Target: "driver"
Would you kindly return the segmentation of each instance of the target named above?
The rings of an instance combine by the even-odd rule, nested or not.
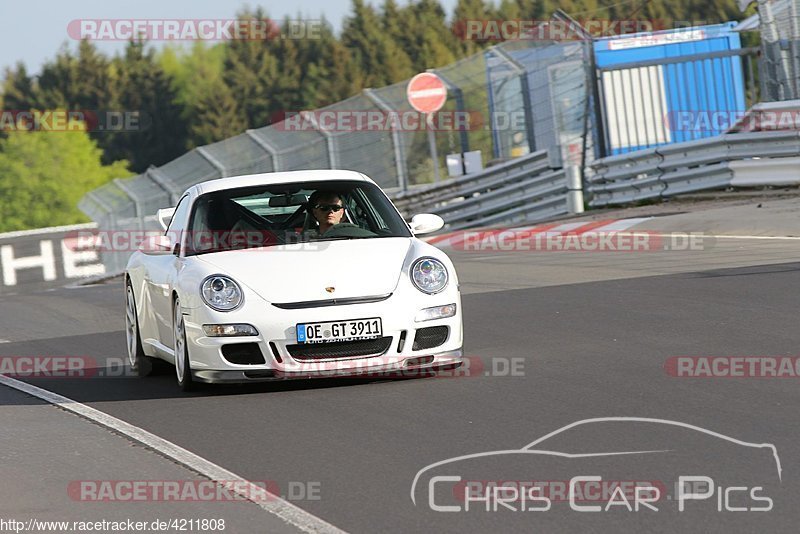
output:
[[[318,222],[318,235],[322,236],[330,229],[341,222],[344,214],[344,209],[342,199],[338,193],[329,191],[316,191],[309,197],[309,204],[313,218]]]

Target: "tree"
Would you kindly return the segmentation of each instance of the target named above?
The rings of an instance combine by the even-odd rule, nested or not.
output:
[[[247,124],[239,110],[238,104],[229,88],[219,79],[215,79],[211,84],[206,86],[203,94],[197,95],[190,108],[193,120],[189,123],[189,146],[191,147],[209,144],[240,134],[247,129]]]
[[[280,74],[278,63],[267,43],[261,40],[251,39],[247,40],[234,40],[228,43],[223,68],[223,79],[239,106],[241,117],[250,128],[262,127],[269,124],[271,112],[271,90]],[[260,8],[253,12],[243,12],[236,16],[239,20],[252,19],[267,20],[266,14]]]
[[[209,93],[214,92],[214,86],[221,81],[226,50],[225,45],[221,43],[211,46],[206,45],[203,41],[196,41],[187,49],[171,45],[165,46],[157,56],[157,61],[166,75],[169,79],[176,96],[176,102],[183,107],[186,118],[191,119],[194,108],[201,99],[206,98]]]
[[[349,48],[365,77],[364,84],[368,87],[380,87],[401,81],[415,74],[411,60],[404,50],[384,32],[379,16],[371,6],[364,3],[364,0],[353,0],[353,15],[345,21],[342,33],[342,43]]]
[[[78,46],[77,57],[65,48],[60,51],[55,60],[45,63],[38,78],[35,90],[33,107],[50,110],[60,108],[72,111],[86,111],[102,115],[109,111],[117,111],[112,109],[118,95],[119,85],[114,82],[110,61],[89,41],[83,39]],[[93,130],[90,135],[105,152],[111,148],[114,134]]]
[[[186,140],[186,149],[215,142],[241,133],[248,126],[232,93],[222,80],[222,76],[226,50],[222,43],[210,47],[201,41],[197,41],[187,50],[173,46],[166,46],[158,56],[158,62],[169,79],[188,129],[188,136]]]
[[[271,55],[275,59],[279,75],[272,80],[269,86],[269,102],[267,108],[271,118],[282,112],[289,111],[296,111],[305,107],[306,103],[303,99],[301,94],[303,71],[308,68],[314,60],[306,57],[302,63],[299,56],[304,39],[276,38],[265,43]],[[291,20],[287,17],[281,25],[282,35],[290,35]],[[257,126],[266,126],[266,122]]]
[[[481,28],[486,28],[487,21],[492,20],[497,20],[498,18],[493,6],[486,0],[458,0],[454,11],[451,25],[453,34],[457,36],[459,41],[459,50],[457,55],[460,57],[468,56],[476,52],[486,44],[498,44],[493,41],[485,43],[467,35],[466,31],[471,21],[481,21]]]
[[[77,208],[77,203],[85,193],[102,185],[114,178],[129,176],[127,162],[119,161],[107,166],[101,165],[102,152],[84,131],[52,132],[37,132],[15,131],[8,134],[7,138],[0,140],[0,213],[4,214],[0,220],[0,231],[9,231],[86,222],[86,217]]]
[[[14,69],[7,68],[5,69],[3,85],[3,109],[9,110],[26,111],[31,109],[36,106],[35,99],[34,79],[28,75],[24,64],[19,62]]]
[[[99,52],[93,44],[85,40],[78,45],[77,57],[66,47],[61,49],[54,60],[45,63],[38,78],[35,93],[35,106],[41,109],[65,108],[71,110],[104,110],[113,99],[113,86],[110,82],[110,63],[107,57]]]
[[[437,0],[421,0],[417,3],[409,5],[406,9],[412,10],[414,23],[409,33],[414,39],[410,45],[411,49],[409,53],[414,63],[416,71],[422,71],[430,68],[441,67],[453,62],[457,59],[458,45],[456,36],[449,29],[445,20],[446,14]]]
[[[139,113],[141,129],[131,132],[103,133],[109,136],[104,159],[106,163],[120,159],[129,160],[134,172],[142,172],[152,165],[161,165],[183,154],[186,150],[187,128],[185,119],[170,80],[156,60],[152,50],[146,51],[142,42],[130,42],[123,57],[115,57],[112,63],[112,76],[116,77],[119,93],[111,109],[125,113]]]
[[[297,64],[307,66],[299,71],[300,81],[297,93],[299,109],[312,109],[325,106],[350,97],[358,93],[364,86],[364,76],[349,50],[335,35],[330,25],[323,19],[318,38],[295,41]]]

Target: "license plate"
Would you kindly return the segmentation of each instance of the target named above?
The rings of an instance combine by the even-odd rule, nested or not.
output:
[[[365,319],[296,324],[297,343],[324,343],[378,338],[382,336],[382,323],[380,318]]]

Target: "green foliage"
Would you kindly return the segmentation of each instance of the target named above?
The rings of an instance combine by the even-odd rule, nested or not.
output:
[[[188,49],[172,45],[164,48],[157,57],[159,64],[169,79],[176,96],[176,102],[182,109],[182,117],[188,128],[188,134],[185,147],[187,150],[202,145],[209,144],[240,133],[246,128],[246,123],[231,90],[223,81],[222,77],[227,49],[221,44],[207,46],[203,41],[197,41]]]
[[[235,40],[228,44],[222,72],[223,81],[230,90],[234,99],[240,106],[238,112],[249,128],[261,127],[269,123],[270,114],[274,109],[270,91],[280,74],[278,61],[265,42],[257,40]],[[260,8],[253,13],[245,12],[238,14],[237,19],[267,19],[266,14]]]
[[[221,80],[226,51],[225,45],[221,44],[210,46],[202,41],[195,41],[189,48],[173,45],[166,45],[157,56],[157,60],[161,68],[169,79],[176,96],[177,103],[186,108],[191,108],[207,95],[209,88]]]
[[[68,109],[97,110],[102,109],[110,103],[114,98],[108,58],[97,51],[94,45],[85,40],[79,44],[77,57],[64,48],[58,53],[55,60],[45,64],[37,80],[38,84],[34,96],[35,107],[42,109],[64,108]]]
[[[217,79],[205,87],[202,94],[197,94],[191,107],[194,118],[189,127],[189,147],[200,146],[213,143],[239,134],[247,128],[247,124],[231,91],[221,80]]]
[[[177,101],[177,96],[169,78],[156,60],[153,49],[146,51],[143,43],[130,42],[126,49],[124,57],[115,57],[111,65],[118,91],[109,109],[141,113],[143,127],[133,132],[97,133],[104,136],[105,163],[122,159],[130,161],[132,170],[142,172],[152,165],[161,165],[183,154],[186,148],[187,129],[186,120]]]
[[[415,74],[410,56],[383,30],[379,15],[373,7],[362,0],[353,0],[353,15],[345,21],[342,33],[342,41],[351,51],[364,76],[364,83],[366,87],[380,87],[401,81]]]
[[[298,47],[297,61],[299,65],[306,65],[304,69],[300,68],[299,109],[312,109],[325,106],[347,98],[357,93],[364,87],[364,76],[351,52],[335,35],[329,24],[323,20],[319,39],[300,40],[296,43]]]
[[[6,68],[4,75],[3,88],[2,94],[3,100],[3,109],[8,110],[28,110],[35,106],[34,98],[34,79],[28,75],[26,68],[23,63],[18,63],[15,68]]]
[[[420,0],[416,3],[410,3],[399,9],[395,0],[388,0],[383,4],[382,21],[386,36],[397,44],[409,57],[413,66],[413,74],[431,68],[440,67],[457,60],[459,53],[458,39],[445,22],[446,15],[440,4],[435,0]]]
[[[85,193],[102,185],[115,178],[128,176],[127,162],[121,161],[105,166],[101,164],[102,152],[84,131],[63,132],[11,132],[0,144],[0,232],[85,222],[87,218],[77,208],[78,201]]]

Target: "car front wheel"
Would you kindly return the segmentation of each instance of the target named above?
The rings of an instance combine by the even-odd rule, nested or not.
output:
[[[142,345],[138,322],[134,292],[130,281],[126,282],[126,311],[125,318],[128,364],[131,370],[141,377],[148,376],[153,371],[153,365],[151,359],[145,355]]]
[[[183,391],[191,391],[194,387],[194,383],[192,379],[188,353],[188,348],[186,343],[185,322],[181,311],[179,298],[174,300],[174,319],[173,323],[174,331],[174,344],[175,366],[178,384]]]

